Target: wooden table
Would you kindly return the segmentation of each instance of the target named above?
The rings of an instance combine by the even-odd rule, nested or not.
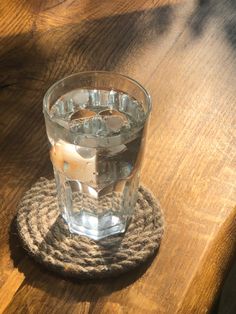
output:
[[[234,127],[236,91],[236,9],[234,0],[197,1],[145,0],[134,1],[116,0],[71,1],[0,0],[0,103],[1,157],[0,242],[0,312],[12,313],[206,313],[211,309],[233,255],[236,236],[235,179],[235,133]],[[147,150],[141,179],[160,200],[163,207],[166,221],[166,230],[160,251],[149,268],[144,267],[116,279],[96,281],[72,281],[63,279],[47,271],[30,259],[22,249],[17,237],[14,219],[17,204],[25,191],[41,176],[48,176],[52,173],[42,112],[42,98],[47,88],[58,79],[72,72],[95,69],[112,70],[132,76],[147,88],[153,98],[153,112],[149,130]]]

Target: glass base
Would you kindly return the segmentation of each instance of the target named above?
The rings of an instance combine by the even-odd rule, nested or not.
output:
[[[67,223],[69,228],[70,232],[86,236],[94,240],[99,240],[108,236],[116,234],[125,232],[126,226],[126,220],[125,220],[111,212],[109,212],[102,216],[96,216],[89,212],[81,210],[79,213],[74,213],[72,217],[71,214],[68,218],[67,215],[63,214],[63,217]]]

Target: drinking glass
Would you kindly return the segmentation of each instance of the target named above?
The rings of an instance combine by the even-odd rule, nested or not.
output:
[[[45,95],[43,102],[43,110],[45,119],[47,135],[50,143],[50,154],[56,181],[59,209],[69,228],[70,232],[90,237],[95,240],[118,233],[124,233],[134,212],[136,202],[139,183],[141,165],[144,153],[148,117],[151,110],[151,103],[149,94],[138,82],[126,76],[116,73],[101,71],[92,71],[74,74],[62,79],[51,86]]]

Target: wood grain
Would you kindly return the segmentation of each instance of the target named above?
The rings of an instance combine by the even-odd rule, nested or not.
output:
[[[1,195],[0,202],[0,312],[9,313],[177,313],[205,313],[209,312],[218,294],[235,249],[236,229],[235,154],[236,46],[236,8],[234,0],[158,1],[143,0],[137,1],[65,1],[1,0],[0,5],[0,144]],[[14,219],[17,204],[23,194],[39,177],[52,175],[42,111],[42,98],[47,88],[58,79],[73,72],[96,69],[114,70],[131,76],[140,81],[149,91],[153,100],[153,110],[142,177],[143,181],[161,201],[165,213],[166,227],[164,239],[158,255],[150,265],[115,279],[91,282],[76,282],[57,277],[32,261],[22,249],[16,231]]]

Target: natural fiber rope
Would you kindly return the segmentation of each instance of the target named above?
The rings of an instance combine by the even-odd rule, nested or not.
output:
[[[118,274],[126,271],[138,265],[144,261],[158,249],[163,232],[163,219],[161,210],[159,204],[148,190],[141,186],[138,193],[138,199],[135,210],[134,216],[125,234],[111,236],[99,241],[94,241],[86,237],[70,233],[68,227],[63,218],[59,215],[59,211],[57,206],[56,189],[54,180],[48,180],[44,178],[40,178],[38,182],[25,194],[20,203],[18,208],[17,223],[20,236],[27,251],[38,261],[46,265],[54,270],[70,276],[87,278],[106,277]]]

